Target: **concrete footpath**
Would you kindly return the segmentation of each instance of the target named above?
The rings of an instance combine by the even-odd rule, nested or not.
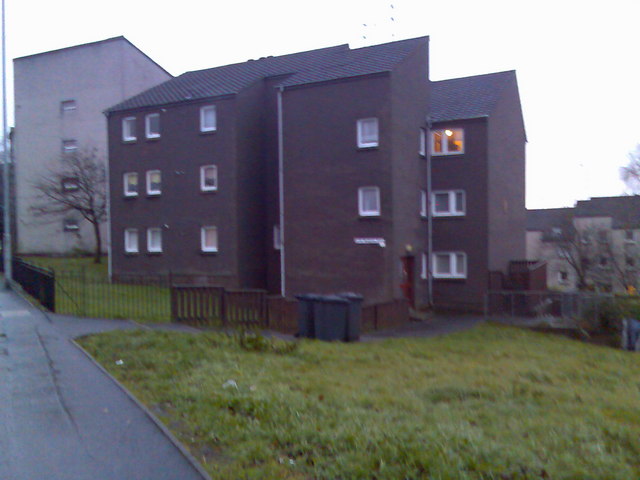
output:
[[[0,293],[0,480],[135,480],[200,480],[204,477],[199,466],[194,465],[137,404],[70,341],[78,335],[123,328],[140,328],[132,322],[113,320],[93,320],[45,314],[32,306],[15,293],[2,289]]]

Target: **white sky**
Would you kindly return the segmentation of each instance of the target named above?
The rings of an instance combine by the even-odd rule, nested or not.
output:
[[[621,194],[625,188],[619,177],[619,168],[627,163],[627,154],[640,142],[640,35],[638,31],[640,0],[610,0],[601,3],[584,0],[460,0],[449,2],[430,0],[259,0],[182,0],[174,3],[155,0],[5,0],[7,20],[7,59],[122,35],[174,75],[193,70],[345,43],[355,47],[426,35],[431,36],[431,80],[437,80],[513,69],[517,71],[527,134],[527,208],[572,206],[577,199]],[[11,81],[8,94],[12,99]]]

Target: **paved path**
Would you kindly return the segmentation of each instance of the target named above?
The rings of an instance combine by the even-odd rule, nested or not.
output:
[[[0,288],[0,409],[0,480],[165,480],[203,480],[198,471],[137,405],[107,376],[71,343],[70,339],[77,335],[120,328],[135,328],[136,324],[115,320],[90,320],[54,315],[47,316],[30,305],[16,294]]]

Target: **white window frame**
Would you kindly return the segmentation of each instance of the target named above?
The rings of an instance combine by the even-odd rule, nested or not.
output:
[[[64,139],[66,140],[62,140],[62,152],[66,155],[75,153],[78,149],[78,147],[77,140],[73,139]]]
[[[162,174],[160,170],[150,170],[146,172],[146,189],[147,195],[155,195],[153,196],[161,195],[162,191]],[[160,188],[156,190],[152,190],[151,185],[151,175],[155,173],[158,173],[160,176]]]
[[[139,253],[139,240],[138,229],[134,228],[128,228],[124,230],[124,249],[126,253]],[[134,243],[131,241],[135,239]]]
[[[372,217],[381,215],[381,201],[380,188],[376,186],[366,186],[358,188],[358,207],[359,215],[363,217]],[[365,192],[372,192],[376,195],[377,207],[379,207],[375,210],[365,210],[364,205],[365,204],[364,200]]]
[[[201,252],[218,252],[218,231],[216,226],[202,226],[201,229]],[[215,232],[215,246],[206,245],[206,237],[207,231],[209,231],[212,230]]]
[[[420,128],[419,133],[419,154],[422,158],[426,156],[426,138],[427,132],[425,128]]]
[[[160,130],[160,113],[150,113],[145,116],[145,135],[147,139],[152,139],[161,137]],[[152,132],[150,128],[151,124],[151,119],[156,118],[158,119],[158,132]]]
[[[80,229],[78,220],[73,218],[72,218],[68,218],[63,220],[63,231],[68,232],[78,231]]]
[[[217,111],[215,105],[208,105],[200,108],[200,132],[211,132],[217,130]],[[206,113],[212,111],[213,111],[213,126],[206,126]]]
[[[465,150],[465,137],[463,128],[445,128],[441,129],[436,129],[431,131],[431,151],[432,155],[436,156],[447,155],[460,155],[464,154]],[[460,151],[456,151],[448,152],[448,142],[443,141],[442,146],[442,152],[435,152],[435,144],[436,146],[435,138],[436,134],[440,134],[444,137],[449,136],[446,132],[454,132],[459,131],[461,136],[462,145],[462,149]]]
[[[466,216],[466,194],[464,190],[439,190],[432,192],[432,216],[437,217]],[[448,194],[449,210],[444,212],[435,210],[437,209],[436,195],[444,195]],[[456,199],[458,193],[462,193],[462,206],[458,206]]]
[[[428,204],[427,197],[428,199],[427,191],[425,190],[421,190],[420,193],[420,217],[423,218],[427,218],[428,210]]]
[[[426,280],[428,276],[428,257],[427,253],[422,253],[421,258],[421,271],[420,278],[424,280]]]
[[[274,225],[273,228],[273,246],[274,250],[281,250],[282,246],[282,242],[281,238],[280,229],[279,225]]]
[[[204,165],[200,167],[200,191],[217,191],[218,187],[218,174],[216,165]],[[213,186],[209,186],[205,185],[205,180],[206,178],[205,173],[207,169],[213,169],[214,173],[215,185]]]
[[[76,101],[72,99],[68,99],[70,100],[65,100],[61,101],[61,112],[63,113],[67,113],[75,111],[77,108]]]
[[[139,181],[139,177],[137,172],[127,172],[123,174],[123,186],[124,196],[129,197],[138,197]],[[127,188],[130,186],[128,179],[131,177],[135,177],[136,181],[135,183],[136,189],[135,191],[131,191]]]
[[[67,192],[72,192],[76,191],[80,189],[79,181],[77,177],[66,177],[61,180],[62,191],[66,193]]]
[[[466,253],[458,251],[447,252],[443,251],[439,252],[434,252],[432,256],[432,266],[433,264],[432,272],[433,278],[440,279],[467,279],[467,258]],[[438,265],[437,258],[445,255],[449,257],[449,262],[450,272],[438,272]],[[463,273],[458,273],[459,256],[462,256]]]
[[[379,144],[379,125],[378,118],[374,117],[369,118],[357,119],[357,142],[358,148],[368,148],[377,147]],[[366,125],[371,123],[375,124],[375,139],[371,139],[365,138],[365,125]]]
[[[162,229],[158,227],[152,227],[147,229],[147,251],[150,253],[160,253],[163,251],[162,240]],[[158,235],[157,239],[159,240],[159,245],[153,245],[154,234]]]
[[[126,117],[122,119],[122,140],[126,142],[137,141],[136,130],[136,116],[131,117]]]

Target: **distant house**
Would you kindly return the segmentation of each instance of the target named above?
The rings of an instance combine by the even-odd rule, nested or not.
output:
[[[96,148],[106,161],[106,121],[102,112],[112,105],[172,77],[168,73],[122,36],[100,41],[14,59],[15,111],[15,129],[13,139],[15,167],[17,222],[17,251],[24,254],[68,253],[74,250],[91,250],[94,246],[93,233],[89,224],[73,213],[63,217],[35,218],[30,208],[36,201],[38,193],[32,186],[51,169],[59,168],[61,156],[85,148]],[[106,241],[107,228],[103,228]]]
[[[478,308],[487,289],[489,269],[506,269],[509,255],[521,259],[524,255],[524,132],[514,72],[432,83],[428,81],[428,41],[426,37],[355,49],[343,45],[186,73],[108,108],[111,215],[111,262],[113,276],[137,272],[207,275],[222,286],[262,288],[281,295],[353,291],[363,294],[368,303],[406,297],[416,306],[443,302]],[[446,109],[446,95],[464,91],[467,83],[487,97],[475,110]],[[449,150],[450,143],[437,136],[451,128],[462,151]],[[433,252],[429,252],[429,217],[433,217]],[[433,191],[429,192],[429,163],[433,168]],[[451,171],[459,181],[447,178]]]
[[[547,261],[547,283],[549,288],[567,291],[572,291],[582,288],[604,291],[625,292],[631,287],[638,289],[638,268],[640,264],[640,250],[637,245],[640,240],[640,196],[623,196],[619,197],[599,197],[577,202],[574,208],[527,210],[527,259]]]

